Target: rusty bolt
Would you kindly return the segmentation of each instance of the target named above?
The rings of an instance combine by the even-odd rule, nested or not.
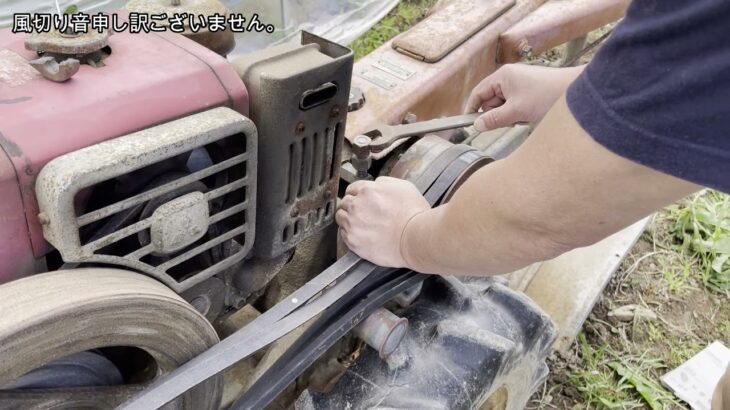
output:
[[[303,122],[299,122],[296,126],[295,130],[296,134],[302,134],[305,130],[305,125]]]
[[[332,192],[330,189],[328,189],[324,191],[323,196],[325,200],[328,200],[332,198],[333,197]]]
[[[370,145],[372,141],[371,138],[365,135],[359,135],[354,138],[352,145],[352,152],[359,158],[363,158],[367,157],[370,153]]]
[[[339,117],[340,113],[340,109],[338,106],[334,106],[336,107],[333,107],[330,113],[330,118],[335,118]]]
[[[357,135],[352,142],[352,156],[350,161],[356,172],[356,176],[359,178],[366,178],[368,175],[368,171],[371,165],[370,146],[372,141],[371,138],[365,135]]]
[[[299,209],[295,207],[291,210],[290,215],[293,218],[295,218],[299,216]]]
[[[50,222],[50,218],[49,220],[48,215],[42,212],[38,214],[38,219],[41,225],[48,225]]]

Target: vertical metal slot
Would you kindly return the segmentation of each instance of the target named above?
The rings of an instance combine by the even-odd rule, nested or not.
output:
[[[302,168],[300,190],[300,196],[304,195],[310,191],[312,187],[312,179],[311,181],[314,154],[313,151],[313,142],[312,137],[306,137],[302,140],[303,148]]]
[[[344,130],[342,126],[342,122],[338,122],[330,138],[330,142],[333,147],[331,152],[331,156],[329,166],[329,176],[335,175],[335,167],[339,165],[339,161],[336,155],[338,151],[335,146],[336,142],[344,138]]]

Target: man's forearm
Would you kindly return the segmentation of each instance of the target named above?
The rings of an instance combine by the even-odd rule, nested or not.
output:
[[[418,214],[406,227],[401,244],[404,257],[411,268],[426,273],[488,275],[507,273],[535,262],[551,258],[573,248],[591,244],[646,216],[658,208],[697,190],[698,186],[633,163],[610,152],[590,138],[578,125],[561,97],[525,144],[509,157],[485,167],[473,175],[457,192],[449,204]]]

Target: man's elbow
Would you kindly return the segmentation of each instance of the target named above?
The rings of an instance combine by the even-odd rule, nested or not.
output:
[[[550,226],[538,228],[535,234],[538,238],[537,240],[541,249],[541,255],[545,261],[554,258],[574,249],[580,248],[592,245],[602,240],[621,229],[621,227],[615,226],[606,226],[598,223],[598,225],[587,223],[577,226],[572,226],[568,224],[563,224],[559,226]]]

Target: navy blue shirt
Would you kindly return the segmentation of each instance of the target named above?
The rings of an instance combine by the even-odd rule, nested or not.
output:
[[[730,193],[730,0],[634,0],[629,7],[625,18],[617,27],[580,76],[569,88],[567,94],[568,106],[582,128],[599,143],[616,154],[659,171],[715,189]]]

